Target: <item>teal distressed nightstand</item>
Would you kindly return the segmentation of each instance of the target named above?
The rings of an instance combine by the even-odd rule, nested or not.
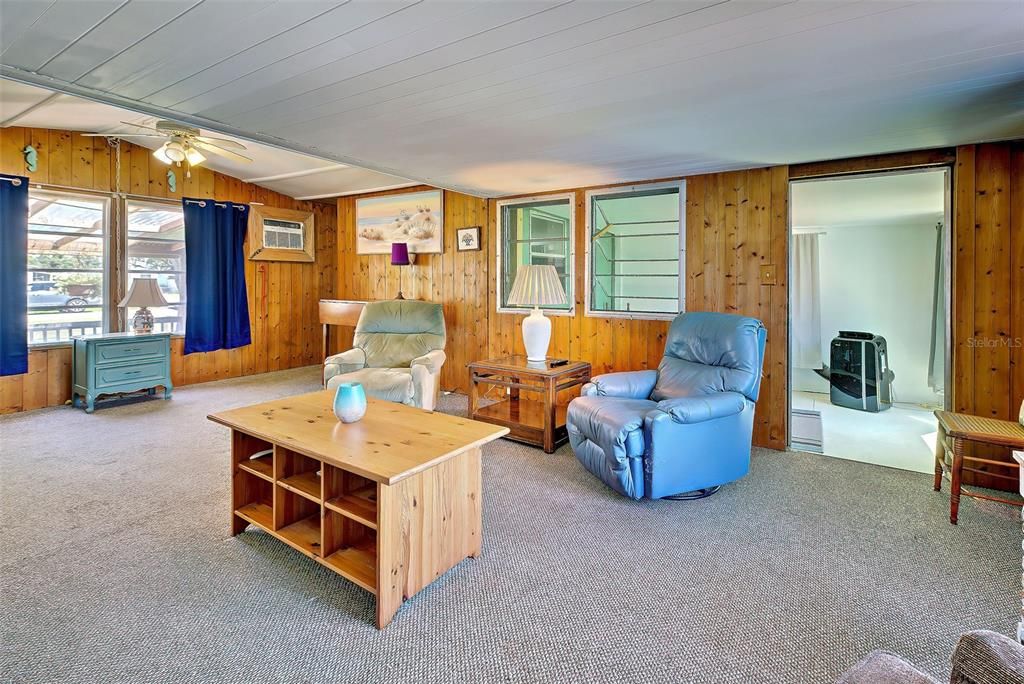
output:
[[[156,387],[164,386],[164,399],[170,399],[172,394],[170,355],[170,333],[158,333],[138,334],[127,332],[73,337],[72,374],[72,401],[74,406],[79,407],[83,398],[87,414],[93,412],[96,400],[100,395],[130,392],[148,389],[150,394],[155,394]]]

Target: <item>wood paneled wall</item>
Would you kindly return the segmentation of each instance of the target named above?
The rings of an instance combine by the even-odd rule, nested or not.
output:
[[[955,411],[1015,421],[1024,397],[1024,141],[1017,142],[962,146],[958,148],[954,173],[953,318],[953,407]],[[966,482],[984,486],[1007,486],[996,478],[965,473]],[[980,455],[1009,460],[1009,451],[991,449]]]
[[[688,177],[686,181],[686,308],[690,311],[717,311],[753,316],[763,321],[768,329],[768,343],[754,439],[758,445],[784,449],[787,437],[786,392],[787,366],[787,220],[788,172],[785,166]],[[585,222],[585,187],[572,190],[575,197],[575,315],[552,317],[552,340],[549,355],[591,361],[595,374],[616,371],[656,368],[663,354],[669,321],[584,316],[585,258],[587,234]],[[522,315],[498,314],[494,277],[488,279],[489,357],[524,352],[521,334]],[[497,215],[492,205],[488,228],[489,263],[496,264]],[[775,278],[774,286],[761,281],[761,266],[770,266]]]
[[[173,342],[173,378],[178,385],[320,363],[320,334],[316,306],[318,298],[387,299],[397,295],[400,272],[385,255],[355,255],[355,196],[338,199],[336,206],[297,201],[203,168],[195,169],[191,179],[179,178],[177,193],[166,188],[166,167],[153,159],[149,150],[126,144],[122,152],[121,183],[124,192],[156,198],[205,197],[316,211],[317,263],[246,262],[253,344],[242,349],[184,356],[180,337]],[[1012,419],[1024,397],[1024,142],[959,146],[954,171],[953,398],[955,410]],[[779,167],[687,177],[687,309],[742,313],[760,318],[768,326],[768,347],[755,436],[756,444],[777,448],[786,446],[788,188],[790,168]],[[522,316],[496,313],[495,270],[496,202],[444,191],[445,245],[443,254],[421,255],[403,272],[405,296],[442,302],[448,327],[448,358],[440,381],[445,390],[467,390],[466,362],[476,359],[523,351],[520,330]],[[574,189],[576,218],[576,314],[553,317],[551,355],[591,360],[595,373],[656,367],[664,346],[668,322],[587,317],[584,313],[585,188]],[[35,182],[110,192],[115,189],[116,159],[105,140],[57,130],[9,128],[0,130],[0,172],[27,175]],[[67,347],[32,350],[28,374],[0,379],[0,413],[62,404],[69,397],[70,353]],[[459,252],[454,248],[457,228],[482,225],[482,251]],[[797,176],[865,170],[855,161],[792,167]],[[26,173],[21,150],[30,143],[40,152],[37,172]],[[951,159],[947,149],[918,155],[924,164]],[[351,339],[335,334],[336,350],[346,348]],[[762,281],[762,266],[773,272],[773,285]],[[871,158],[873,167],[888,168],[889,160]],[[374,194],[404,193],[423,187]]]
[[[778,167],[687,178],[687,300],[689,309],[736,312],[761,318],[769,328],[769,341],[755,439],[758,444],[783,449],[786,439],[786,274],[787,168]],[[466,362],[523,351],[520,315],[496,313],[495,271],[496,203],[445,191],[445,254],[418,256],[413,278],[406,276],[405,295],[443,303],[448,327],[448,360],[442,374],[442,389],[467,391]],[[656,367],[663,353],[668,322],[584,316],[585,188],[574,189],[576,220],[576,313],[572,316],[552,315],[551,355],[590,360],[596,373]],[[339,298],[370,300],[392,298],[398,291],[398,269],[389,265],[388,255],[355,256],[355,196],[339,199]],[[457,253],[454,244],[456,228],[482,224],[483,251]],[[760,267],[772,265],[777,283],[769,286],[760,282]],[[340,339],[339,349],[351,340]]]
[[[121,157],[121,190],[129,194],[171,200],[191,196],[246,203],[258,202],[271,206],[315,211],[317,261],[313,263],[267,262],[245,261],[253,344],[241,348],[183,356],[183,338],[172,338],[172,380],[176,386],[320,363],[321,330],[318,322],[317,301],[322,297],[333,297],[337,279],[335,268],[336,212],[333,205],[299,201],[202,167],[192,169],[192,178],[186,178],[183,169],[176,169],[177,191],[167,188],[167,166],[155,160],[149,150],[123,142]],[[69,131],[12,127],[0,130],[0,172],[30,177],[31,182],[105,192],[116,191],[116,155],[104,138],[93,138]],[[0,414],[63,404],[70,396],[70,347],[31,350],[27,375],[0,377]],[[30,173],[26,170],[22,150],[29,143],[38,149],[37,171]]]
[[[397,295],[401,276],[404,297],[440,302],[443,306],[447,331],[446,362],[441,373],[441,387],[445,390],[468,391],[466,364],[470,361],[485,357],[487,348],[487,296],[488,270],[486,245],[489,241],[486,232],[488,200],[444,190],[443,203],[444,229],[444,251],[440,254],[417,254],[413,265],[408,267],[391,267],[389,254],[356,255],[356,196],[339,198],[337,204],[339,237],[337,241],[338,297],[344,299],[367,300],[392,299]],[[482,251],[456,251],[456,230],[471,226],[481,226]],[[351,342],[351,330],[340,329],[340,333],[332,336],[335,341],[333,352],[347,349]],[[431,188],[424,186],[357,196],[369,197],[408,193]]]
[[[727,311],[755,316],[767,323],[769,340],[755,436],[756,444],[783,449],[787,440],[788,312],[788,177],[804,177],[957,162],[954,174],[954,402],[957,410],[1013,419],[1024,395],[1024,163],[1021,142],[959,147],[953,155],[950,149],[687,177],[687,310]],[[465,360],[523,352],[520,330],[522,316],[496,313],[495,271],[496,203],[490,200],[486,214],[485,257],[479,253],[462,267],[452,255],[453,225],[446,223],[446,255],[432,255],[429,267],[417,277],[416,296],[444,302],[448,319],[461,321],[456,335],[451,335],[443,388],[465,390]],[[573,189],[576,205],[576,315],[552,317],[552,355],[591,360],[595,373],[655,367],[662,353],[668,322],[584,317],[585,188]],[[341,239],[339,297],[369,299],[392,297],[397,290],[397,277],[387,265],[387,257],[345,257],[345,248],[354,251],[354,197],[339,202],[339,229],[347,234]],[[448,193],[477,208],[471,226],[479,218],[480,200]],[[761,281],[761,267],[771,267],[774,285]],[[462,282],[462,290],[446,289],[446,283]],[[472,337],[459,333],[473,327]],[[479,305],[482,291],[487,304]]]

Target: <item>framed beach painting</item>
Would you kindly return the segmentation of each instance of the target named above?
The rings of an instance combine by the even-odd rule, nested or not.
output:
[[[407,242],[409,253],[443,253],[443,194],[441,190],[430,190],[377,197],[358,199],[356,205],[357,254],[390,254],[392,242]]]

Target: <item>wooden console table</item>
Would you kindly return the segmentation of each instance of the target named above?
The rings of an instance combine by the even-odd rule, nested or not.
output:
[[[558,403],[557,396],[560,391],[580,386],[589,381],[591,376],[591,366],[588,362],[572,361],[560,366],[552,366],[550,360],[545,362],[528,362],[525,356],[510,356],[469,363],[469,412],[471,418],[509,428],[508,438],[543,448],[546,453],[553,453],[558,445],[567,440],[566,421],[566,406]],[[480,407],[480,385],[500,386],[508,390],[508,399]],[[536,393],[541,396],[540,400],[523,398],[521,392]]]
[[[341,424],[332,414],[333,391],[320,391],[209,415],[209,419],[231,428],[231,532],[235,536],[252,524],[375,595],[377,628],[388,626],[401,604],[467,557],[477,557],[481,549],[481,446],[509,432],[505,428],[370,398],[365,418],[353,424]]]

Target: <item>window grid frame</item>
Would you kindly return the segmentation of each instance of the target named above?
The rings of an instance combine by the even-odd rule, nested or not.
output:
[[[662,320],[671,321],[686,310],[686,180],[653,183],[643,183],[588,189],[585,194],[585,230],[584,237],[585,265],[584,307],[585,317],[636,320]],[[663,312],[643,312],[594,310],[592,305],[593,273],[592,259],[593,255],[592,245],[593,201],[596,197],[628,193],[639,193],[670,188],[678,190],[679,218],[679,252],[677,265],[678,281],[678,311],[673,313]],[[672,277],[670,273],[662,277]]]

